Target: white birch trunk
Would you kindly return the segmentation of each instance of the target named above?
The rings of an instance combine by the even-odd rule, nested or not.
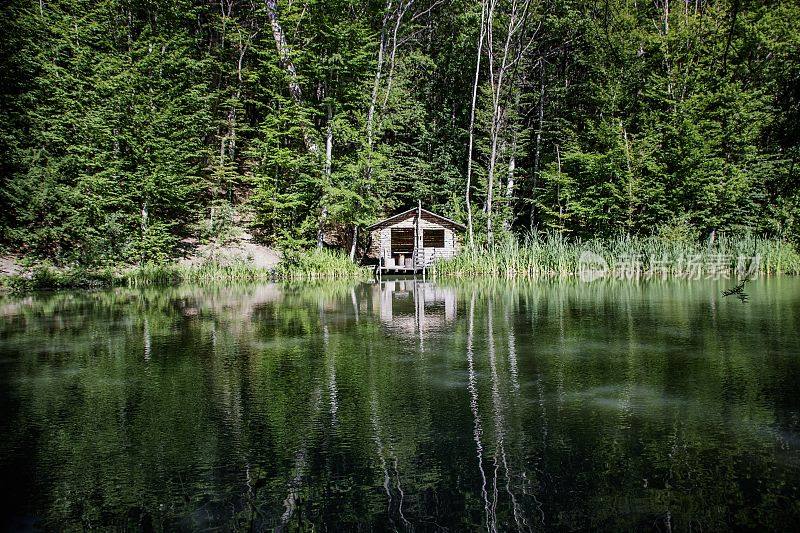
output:
[[[633,188],[633,176],[629,141],[627,132],[621,119],[620,120],[620,127],[624,143],[627,167],[628,175],[627,179],[628,199],[628,227],[630,231],[632,223],[632,216],[634,207]]]
[[[474,127],[477,99],[482,52],[486,26],[485,22],[487,6],[487,1],[484,0],[481,5],[481,19],[478,43],[476,56],[476,66],[473,87],[469,129],[466,186],[465,198],[468,222],[468,232],[470,247],[474,246],[474,238],[471,199],[471,184],[474,137]]]
[[[350,252],[350,260],[354,262],[357,249],[358,230],[358,226],[354,226],[353,231],[353,235]]]
[[[332,163],[333,133],[332,124],[333,114],[332,105],[329,100],[326,105],[327,113],[326,143],[325,148],[324,187],[326,188],[331,185]],[[324,190],[321,198],[323,205],[321,211],[318,229],[317,240],[317,247],[322,248],[324,244],[324,236],[325,224],[327,220],[328,210],[325,204],[325,192]]]
[[[563,235],[564,226],[563,225],[563,207],[561,201],[560,191],[561,179],[562,179],[560,151],[560,147],[556,145],[557,166],[558,174],[557,197],[557,201],[559,212],[559,221],[560,231]]]
[[[535,226],[536,210],[536,200],[535,196],[538,185],[539,172],[541,156],[541,143],[544,114],[544,98],[545,94],[544,77],[544,64],[540,63],[540,90],[538,106],[538,126],[536,131],[535,140],[533,172],[533,182],[531,194],[530,219],[530,229],[532,233]]]
[[[380,39],[377,62],[376,72],[373,85],[369,109],[368,108],[367,123],[368,156],[371,156],[373,146],[374,126],[374,120],[375,112],[382,73],[382,68],[384,59],[385,39],[385,30],[382,28]]]
[[[290,94],[294,101],[299,104],[302,103],[302,92],[300,87],[296,70],[290,55],[290,50],[278,18],[277,0],[265,0],[267,12],[281,65],[289,76],[288,86]],[[315,155],[319,150],[313,138],[306,128],[303,128],[303,138],[305,146],[308,152]]]
[[[505,196],[509,206],[510,214],[509,218],[505,222],[506,229],[510,229],[514,219],[514,205],[513,200],[515,181],[515,174],[516,160],[515,156],[516,146],[516,131],[512,135],[511,148],[509,154],[508,172],[506,186]]]
[[[398,7],[396,20],[391,41],[392,43],[389,64],[389,72],[387,78],[387,85],[382,106],[382,108],[385,108],[388,102],[389,95],[391,88],[393,77],[397,47],[398,47],[397,38],[402,21],[403,18],[408,9],[414,2],[414,0],[412,0],[405,2],[401,0]]]
[[[504,43],[500,53],[500,66],[495,70],[495,53],[493,37],[494,33],[493,28],[495,9],[497,5],[497,0],[492,0],[487,14],[487,41],[490,79],[492,96],[491,144],[486,206],[487,220],[487,240],[489,245],[493,245],[493,209],[494,181],[498,155],[498,143],[503,129],[504,115],[503,99],[505,98],[505,86],[509,69],[519,60],[523,51],[519,41],[524,30],[530,4],[530,0],[523,0],[519,2],[513,2],[508,17],[508,23]]]

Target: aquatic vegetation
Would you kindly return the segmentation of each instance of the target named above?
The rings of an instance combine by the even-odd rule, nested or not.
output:
[[[36,290],[53,290],[73,288],[88,289],[111,286],[119,283],[119,277],[112,268],[92,269],[79,267],[67,269],[57,269],[46,263],[32,269],[28,275],[24,276],[20,275],[8,276],[3,279],[3,285],[12,291],[21,292]]]
[[[268,281],[274,278],[273,271],[255,267],[245,262],[237,262],[226,264],[209,261],[197,266],[169,265],[145,265],[134,269],[124,274],[124,282],[130,286],[155,285],[166,285],[184,283],[204,284],[222,282],[239,282]]]
[[[119,286],[137,287],[174,285],[188,283],[204,285],[218,283],[241,283],[282,280],[335,279],[367,279],[370,274],[369,269],[357,266],[346,254],[327,250],[316,250],[308,252],[286,253],[283,261],[274,269],[269,269],[257,267],[246,261],[229,262],[207,261],[198,265],[183,265],[172,263],[148,263],[133,267],[92,269],[80,267],[59,269],[47,264],[35,267],[25,275],[10,276],[3,279],[4,285],[13,292],[25,292],[38,290],[85,289]]]
[[[289,279],[358,279],[368,275],[368,270],[358,267],[346,254],[328,250],[315,250],[306,252],[286,252],[283,259],[275,269],[259,268],[245,261],[229,263],[209,261],[197,266],[167,265],[146,265],[135,269],[125,274],[125,282],[130,286],[186,283],[205,284],[209,283],[230,282],[240,283]]]
[[[276,276],[283,279],[318,279],[325,278],[354,279],[365,278],[370,275],[369,269],[358,266],[345,254],[339,251],[324,249],[314,249],[310,251],[286,251],[281,262],[277,266],[275,272]]]
[[[624,235],[611,239],[570,239],[557,232],[550,232],[543,235],[532,236],[521,242],[512,238],[504,239],[490,248],[465,246],[452,260],[438,262],[434,269],[438,275],[457,277],[483,276],[536,278],[579,276],[581,269],[581,255],[589,251],[602,262],[607,276],[627,279],[679,277],[694,279],[717,276],[726,277],[735,272],[752,275],[800,274],[800,255],[795,247],[788,242],[751,235],[737,236],[719,235],[713,241],[673,240],[660,235],[643,237]]]

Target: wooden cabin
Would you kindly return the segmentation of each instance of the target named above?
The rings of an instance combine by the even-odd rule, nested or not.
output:
[[[371,244],[368,256],[378,259],[377,273],[410,273],[423,272],[437,260],[450,258],[457,252],[459,244],[459,234],[465,230],[465,226],[445,217],[426,210],[418,206],[375,223],[367,228],[371,235]]]

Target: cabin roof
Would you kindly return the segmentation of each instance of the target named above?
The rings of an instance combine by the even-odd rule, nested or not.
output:
[[[417,212],[418,208],[412,208],[408,210],[394,215],[379,221],[367,227],[367,231],[372,231],[381,228],[393,225],[412,216]],[[444,226],[449,226],[455,229],[463,231],[467,227],[450,219],[427,210],[423,208],[419,208],[421,212],[428,217],[436,219]]]

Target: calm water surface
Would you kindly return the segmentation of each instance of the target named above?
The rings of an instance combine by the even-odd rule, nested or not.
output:
[[[0,297],[0,474],[3,528],[71,529],[374,530],[650,530],[793,529],[800,517],[800,279],[782,278],[754,282],[748,304],[721,298],[717,282],[492,284],[439,284],[399,281],[374,284],[263,285],[239,287],[187,287]]]

